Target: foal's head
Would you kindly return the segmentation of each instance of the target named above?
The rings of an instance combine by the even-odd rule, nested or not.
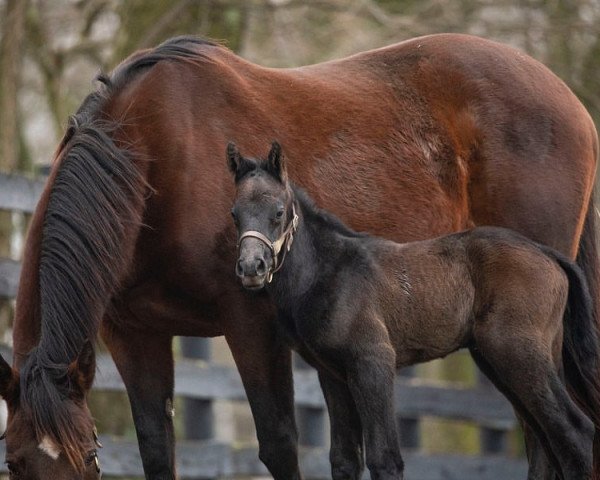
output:
[[[32,408],[39,395],[36,391],[43,376],[34,368],[25,373],[27,362],[21,372],[15,371],[0,355],[0,394],[7,404],[9,413],[6,431],[4,435],[6,442],[6,462],[10,480],[98,480],[101,476],[96,450],[99,445],[95,432],[93,420],[86,404],[86,395],[93,379],[95,367],[95,359],[92,345],[87,343],[78,359],[71,364],[63,367],[57,366],[55,374],[61,376],[60,387],[55,392],[50,401],[44,400],[42,408]],[[23,395],[23,384],[27,384],[27,394]]]
[[[245,288],[252,290],[260,289],[270,282],[273,275],[282,264],[286,251],[290,246],[297,223],[293,201],[292,191],[288,182],[284,158],[279,144],[274,141],[266,160],[251,159],[242,157],[234,144],[230,143],[227,148],[227,157],[229,168],[235,177],[236,193],[234,205],[231,211],[238,233],[239,256],[236,265],[236,273]]]

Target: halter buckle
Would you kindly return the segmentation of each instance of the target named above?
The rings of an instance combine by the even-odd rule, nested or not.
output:
[[[95,443],[98,448],[103,448],[103,446],[101,442],[99,440],[98,431],[97,433],[97,429],[94,425],[93,432],[93,439]]]
[[[94,452],[94,462],[97,474],[98,473],[102,472],[101,471],[99,459],[97,452]]]

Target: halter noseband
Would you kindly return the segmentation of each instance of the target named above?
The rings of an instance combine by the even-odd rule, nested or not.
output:
[[[246,231],[239,237],[238,244],[238,250],[243,240],[250,237],[255,238],[263,242],[270,249],[273,260],[273,265],[267,273],[266,283],[272,282],[273,274],[281,269],[287,253],[290,249],[293,242],[293,237],[298,228],[299,218],[295,210],[294,204],[292,202],[292,219],[280,237],[276,240],[272,242],[270,239],[260,232],[256,231]],[[279,254],[283,249],[283,255],[280,262],[279,259]]]

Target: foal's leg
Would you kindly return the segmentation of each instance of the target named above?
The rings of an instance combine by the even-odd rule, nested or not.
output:
[[[527,480],[559,480],[556,471],[551,465],[556,465],[559,469],[559,464],[557,459],[552,453],[551,464],[546,454],[547,451],[551,452],[550,445],[546,443],[546,449],[541,440],[545,440],[542,429],[538,425],[536,420],[529,414],[518,398],[514,396],[512,391],[508,389],[478,350],[473,348],[471,354],[479,368],[492,382],[511,402],[524,433],[527,455],[529,463]],[[537,434],[532,424],[537,428]]]
[[[363,427],[365,443],[366,463],[373,480],[403,479],[404,465],[400,451],[395,419],[394,404],[395,353],[391,350],[381,348],[362,352],[360,356],[355,356],[346,366],[348,385],[357,408]]]
[[[536,418],[545,435],[546,440],[559,464],[558,471],[562,473],[564,479],[591,479],[592,465],[592,442],[594,431],[592,423],[575,404],[568,394],[560,379],[549,370],[545,394],[541,392],[532,394],[531,398],[523,400]]]
[[[319,371],[319,378],[329,412],[331,431],[331,439],[330,458],[333,480],[357,480],[361,478],[364,467],[362,430],[359,416],[348,386],[325,372]]]
[[[175,471],[174,436],[172,414],[174,379],[173,368],[172,337],[155,334],[145,334],[142,330],[124,331],[103,324],[101,331],[102,337],[107,345],[125,384],[130,402],[146,479],[151,480],[173,480],[177,477]]]
[[[540,435],[536,433],[535,429],[521,416],[517,414],[524,436],[526,452],[529,463],[528,474],[528,480],[560,480],[556,468],[552,465],[558,465],[558,461],[554,455],[551,461],[546,453],[551,450],[548,445],[545,449],[543,443],[540,439]]]
[[[540,434],[543,444],[548,446],[548,456],[559,464],[557,469],[565,480],[587,480],[591,478],[592,464],[592,442],[594,431],[592,423],[581,411],[569,396],[559,376],[547,339],[541,339],[539,331],[526,332],[521,329],[505,328],[502,332],[485,330],[485,334],[476,334],[476,343],[482,355],[506,387],[518,400],[522,407],[534,421],[529,423]]]

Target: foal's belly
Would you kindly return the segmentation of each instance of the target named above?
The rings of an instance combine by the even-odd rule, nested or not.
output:
[[[411,248],[407,248],[401,256],[388,257],[386,283],[380,304],[392,345],[396,352],[398,367],[409,365],[442,357],[468,345],[471,335],[473,319],[474,288],[470,281],[470,276],[461,262],[445,262],[436,257],[432,259],[428,252],[417,251],[413,253]]]
[[[468,318],[461,318],[449,315],[442,317],[422,317],[400,329],[395,328],[389,333],[396,353],[396,362],[398,368],[444,357],[453,352],[468,345],[470,336],[471,328]],[[398,323],[403,323],[400,319]]]
[[[412,342],[408,344],[396,345],[396,367],[400,368],[444,357],[468,345],[464,337],[459,339],[448,339],[448,341],[439,342],[434,344],[428,344],[421,342]]]

